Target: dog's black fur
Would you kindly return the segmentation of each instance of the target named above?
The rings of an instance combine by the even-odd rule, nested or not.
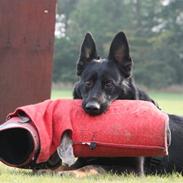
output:
[[[119,32],[114,38],[111,44],[109,54],[106,59],[98,57],[94,40],[89,32],[87,33],[81,47],[81,51],[77,65],[77,74],[80,78],[78,82],[76,83],[73,94],[75,99],[83,99],[83,109],[91,115],[98,115],[106,111],[111,102],[117,99],[127,99],[134,100],[139,99],[153,102],[156,105],[154,101],[144,92],[138,88],[136,86],[131,75],[133,63],[130,54],[127,38],[123,32]],[[88,158],[84,159],[80,158],[75,165],[75,167],[79,167],[91,164],[100,165],[109,170],[114,170],[117,172],[132,172],[143,173],[144,169],[146,173],[161,173],[177,171],[182,173],[183,169],[183,117],[173,115],[169,115],[170,129],[172,138],[168,156],[163,158],[145,158],[143,163],[143,158]]]

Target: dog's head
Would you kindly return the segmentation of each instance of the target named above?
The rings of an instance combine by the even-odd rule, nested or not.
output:
[[[94,39],[93,39],[91,34],[87,33],[82,44],[79,59],[77,65],[77,74],[80,78],[79,82],[76,84],[74,92],[74,98],[78,98],[83,99],[83,107],[86,112],[92,115],[97,115],[103,113],[111,102],[116,99],[121,99],[125,98],[129,86],[128,85],[130,79],[132,67],[132,60],[129,53],[129,48],[127,38],[123,32],[119,32],[114,38],[111,44],[108,57],[106,58],[100,58],[98,57]]]

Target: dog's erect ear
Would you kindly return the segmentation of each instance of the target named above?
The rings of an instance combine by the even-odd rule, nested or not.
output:
[[[124,33],[123,32],[119,32],[114,38],[111,44],[111,45],[108,58],[109,58],[109,60],[115,61],[119,66],[120,70],[124,76],[125,77],[129,77],[131,75],[132,65],[132,60],[129,53],[129,48],[127,39]]]
[[[96,49],[95,42],[91,34],[92,33],[87,33],[85,36],[84,40],[81,47],[81,50],[79,58],[77,65],[77,74],[79,77],[84,69],[85,65],[91,61],[92,59],[97,58],[97,53]]]

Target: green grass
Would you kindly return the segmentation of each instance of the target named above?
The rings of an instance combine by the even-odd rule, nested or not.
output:
[[[162,176],[151,176],[137,177],[133,175],[123,175],[119,176],[110,174],[108,174],[97,176],[90,176],[83,178],[76,178],[67,176],[63,176],[61,177],[57,175],[48,175],[50,174],[44,175],[35,175],[30,171],[24,170],[20,170],[13,168],[5,167],[4,165],[0,164],[0,183],[79,183],[95,183],[93,182],[100,183],[170,183],[174,182],[177,183],[181,183],[183,182],[183,178],[181,175],[177,174]]]
[[[183,116],[183,94],[179,93],[171,93],[155,92],[150,92],[150,97],[151,95],[154,100],[155,98],[155,100],[159,105],[161,109],[162,107],[162,110],[169,113],[181,115]]]
[[[174,114],[183,115],[183,94],[177,93],[166,93],[154,91],[150,92],[149,93],[149,94],[158,104],[163,111]],[[72,90],[53,90],[52,93],[52,99],[63,98],[72,98]]]
[[[107,174],[105,175],[88,177],[84,178],[63,177],[60,177],[56,175],[35,175],[29,170],[21,170],[13,168],[10,168],[2,164],[0,164],[0,183],[78,183],[76,182],[85,183],[95,183],[93,182],[100,183],[144,183],[171,183],[173,182],[178,183],[182,183],[183,181],[183,176],[177,174],[162,176],[154,176],[136,177],[132,175],[124,175],[120,176]],[[152,98],[158,103],[163,110],[170,113],[179,114],[183,115],[183,94],[168,93],[158,92],[154,92],[154,91],[149,93]],[[52,99],[63,98],[72,98],[72,91],[70,90],[53,90],[52,93]]]
[[[72,90],[70,89],[65,89],[61,90],[60,88],[60,90],[58,89],[56,90],[52,90],[51,97],[52,99],[65,98],[72,98]]]

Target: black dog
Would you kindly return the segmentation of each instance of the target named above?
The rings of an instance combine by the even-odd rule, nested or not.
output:
[[[153,102],[156,105],[154,101],[144,92],[136,87],[131,75],[133,63],[130,54],[127,38],[123,32],[119,32],[114,38],[111,45],[108,57],[106,58],[99,58],[97,54],[96,46],[91,34],[87,33],[82,44],[80,56],[77,65],[77,74],[81,79],[76,83],[73,94],[75,99],[83,99],[83,109],[91,115],[98,115],[105,112],[112,101],[119,99],[127,99],[134,100],[139,99]],[[141,174],[144,170],[147,173],[164,173],[176,171],[183,173],[183,118],[175,115],[169,115],[171,136],[171,144],[169,148],[169,156],[162,158],[145,158],[143,162],[143,158],[88,158],[84,159],[80,157],[75,165],[76,168],[88,165],[101,165],[106,170],[118,172],[128,172],[133,171]]]

